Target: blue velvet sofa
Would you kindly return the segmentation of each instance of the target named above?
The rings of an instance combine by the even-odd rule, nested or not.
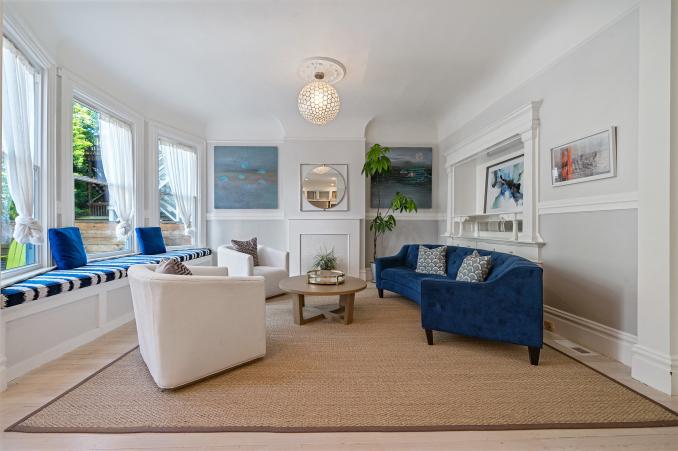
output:
[[[433,330],[528,346],[530,363],[537,366],[543,341],[543,313],[542,268],[536,264],[521,257],[503,253],[478,250],[480,255],[492,255],[492,268],[486,280],[481,283],[455,281],[457,273],[464,258],[475,250],[470,248],[447,246],[447,276],[415,273],[418,255],[419,244],[404,245],[396,256],[377,258],[375,279],[380,298],[385,290],[400,294],[412,300],[421,306],[421,320],[429,345],[433,344]],[[429,248],[441,245],[424,245]]]

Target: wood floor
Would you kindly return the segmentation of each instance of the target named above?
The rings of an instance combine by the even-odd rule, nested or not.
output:
[[[649,429],[559,430],[488,432],[382,433],[332,433],[298,434],[242,433],[179,434],[44,434],[0,433],[0,450],[152,450],[171,449],[194,450],[202,449],[217,450],[277,450],[308,449],[331,450],[345,449],[358,450],[567,450],[581,449],[592,450],[678,450],[678,428],[655,428]],[[137,343],[134,325],[130,323],[12,382],[7,391],[0,394],[0,425],[3,429],[50,400],[133,347]],[[678,410],[678,397],[669,397],[632,380],[628,368],[601,355],[581,359],[604,373],[625,383],[646,395]],[[547,342],[561,349],[566,350],[548,338]]]

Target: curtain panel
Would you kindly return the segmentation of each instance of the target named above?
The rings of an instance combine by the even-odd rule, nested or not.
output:
[[[34,165],[35,145],[35,92],[36,72],[30,64],[10,41],[5,39],[3,45],[2,86],[2,144],[7,161],[7,176],[9,193],[16,207],[17,213],[13,235],[14,239],[21,244],[30,243],[39,246],[43,241],[43,233],[42,226],[34,216],[34,201],[35,179]]]
[[[197,156],[195,152],[192,148],[176,143],[161,139],[159,141],[159,147],[165,166],[166,175],[168,183],[176,204],[178,214],[184,226],[186,235],[194,236],[193,220],[195,201],[197,194]]]
[[[132,131],[130,125],[104,113],[100,113],[100,135],[101,155],[103,170],[108,184],[109,198],[111,205],[119,219],[116,229],[116,233],[119,240],[124,241],[128,239],[132,229],[132,219],[134,212],[134,173],[133,154]]]

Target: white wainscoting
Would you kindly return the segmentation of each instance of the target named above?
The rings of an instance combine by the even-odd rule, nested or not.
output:
[[[290,275],[299,275],[305,273],[309,261],[320,249],[324,245],[330,248],[334,247],[337,254],[345,263],[345,269],[348,275],[355,277],[361,277],[360,250],[360,219],[334,219],[330,220],[318,219],[292,219],[288,221],[289,227]]]
[[[133,308],[128,279],[126,278],[29,302],[0,310],[0,391],[6,389],[7,382],[24,374],[117,328],[133,319]],[[213,255],[190,261],[189,266],[213,264]]]

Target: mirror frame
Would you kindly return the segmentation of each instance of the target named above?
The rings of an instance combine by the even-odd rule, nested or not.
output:
[[[314,163],[302,163],[300,166],[300,183],[299,187],[300,205],[300,211],[305,212],[348,211],[348,196],[349,192],[348,169],[348,164]],[[333,169],[343,178],[345,187],[344,193],[335,206],[336,207],[325,209],[315,206],[305,199],[303,187],[304,178],[306,173],[316,167],[325,165]]]

